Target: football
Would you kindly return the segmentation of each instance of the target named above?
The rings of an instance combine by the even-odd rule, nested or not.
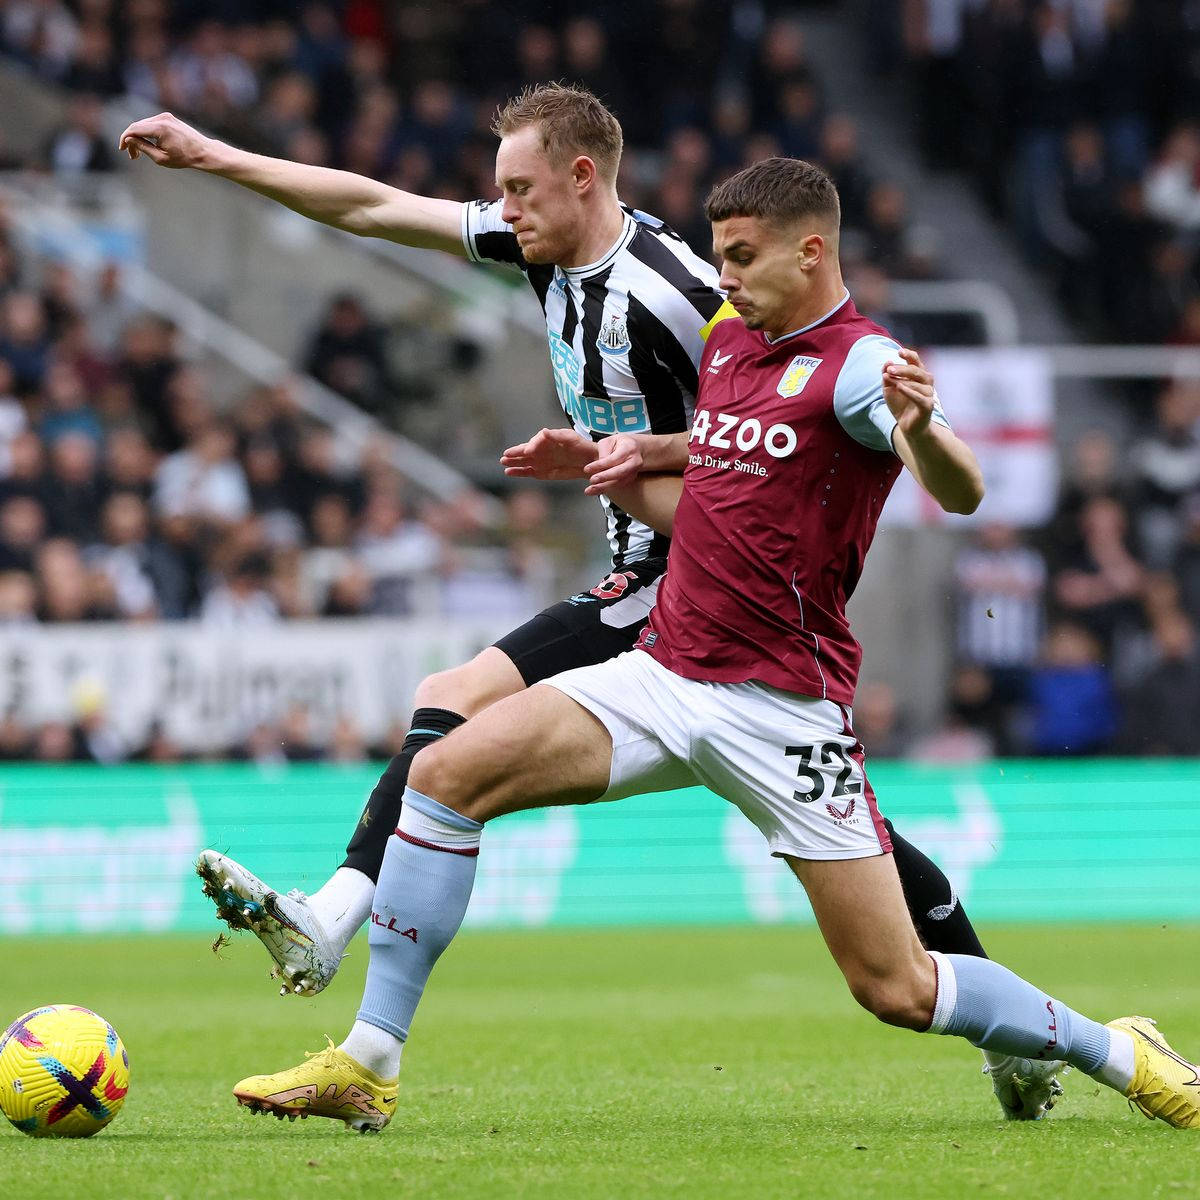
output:
[[[16,1128],[35,1137],[89,1137],[113,1121],[122,1106],[129,1086],[129,1058],[120,1037],[108,1022],[91,1010],[74,1005],[56,1004],[37,1008],[17,1018],[0,1037],[0,1110]]]

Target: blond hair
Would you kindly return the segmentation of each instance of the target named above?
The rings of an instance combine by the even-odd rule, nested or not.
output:
[[[502,138],[527,126],[536,125],[540,128],[542,149],[551,164],[559,166],[581,154],[593,159],[601,178],[610,183],[615,183],[623,146],[623,136],[619,122],[609,109],[591,92],[580,86],[555,82],[526,88],[497,111],[492,127],[493,133]]]

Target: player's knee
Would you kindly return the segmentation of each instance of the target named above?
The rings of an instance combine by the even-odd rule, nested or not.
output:
[[[419,684],[415,694],[415,706],[419,708],[442,708],[470,718],[497,701],[514,692],[514,680],[500,667],[508,664],[498,664],[486,650],[467,663],[429,676]]]
[[[424,748],[413,758],[408,779],[408,786],[449,808],[459,811],[471,799],[471,789],[464,770],[453,762],[452,748],[445,743],[436,743]]]
[[[865,975],[848,979],[852,993],[859,1004],[882,1022],[894,1026],[916,1030],[928,1029],[932,1017],[932,1010],[917,981],[900,975]]]

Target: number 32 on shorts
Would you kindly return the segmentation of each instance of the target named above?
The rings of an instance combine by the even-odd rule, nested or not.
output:
[[[835,769],[838,768],[830,797],[834,799],[861,795],[863,791],[862,779],[856,763],[848,757],[843,746],[835,742],[828,742],[817,746],[787,746],[784,751],[785,755],[798,758],[797,777],[799,785],[793,793],[794,800],[803,803],[814,802],[822,797]]]

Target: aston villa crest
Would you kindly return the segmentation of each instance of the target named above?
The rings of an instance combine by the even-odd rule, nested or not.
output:
[[[596,339],[596,345],[602,354],[615,357],[626,352],[630,346],[627,329],[626,315],[619,313],[611,313],[604,323]]]
[[[777,392],[781,397],[789,398],[799,394],[805,387],[809,379],[823,360],[819,358],[804,356],[795,356],[783,374],[777,386]]]

